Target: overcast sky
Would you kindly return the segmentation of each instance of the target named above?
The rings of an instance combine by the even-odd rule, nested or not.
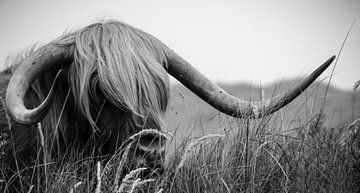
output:
[[[119,0],[110,1],[70,0],[21,0],[0,0],[0,61],[3,66],[6,57],[39,42],[45,43],[57,37],[66,31],[75,30],[97,21],[105,19],[116,19],[127,23],[154,35],[176,51],[180,55],[211,79],[220,82],[244,82],[268,84],[278,80],[306,75],[332,55],[337,54],[348,29],[355,18],[357,20],[338,62],[333,79],[333,84],[344,89],[351,89],[355,81],[360,80],[360,0],[282,0],[247,1],[233,0],[205,0],[201,1],[189,0],[174,1],[164,0],[123,1]],[[325,74],[330,75],[331,70],[327,70]]]

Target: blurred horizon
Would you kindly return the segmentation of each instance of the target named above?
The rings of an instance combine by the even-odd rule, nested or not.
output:
[[[1,0],[0,5],[0,51],[0,69],[4,67],[6,56],[13,55],[37,43],[45,43],[56,38],[65,32],[76,30],[98,21],[112,19],[122,21],[153,35],[169,46],[201,72],[214,81],[227,84],[245,83],[255,85],[269,85],[280,80],[292,79],[305,76],[333,55],[337,55],[351,23],[356,20],[355,24],[350,34],[338,61],[332,80],[332,85],[343,90],[350,90],[356,81],[360,79],[360,25],[358,21],[360,14],[360,1],[354,0],[344,1],[340,0],[300,1],[291,0],[259,1],[239,1],[231,0],[217,1],[211,0],[189,1],[168,1],[164,0],[148,1],[137,0],[128,2],[115,0],[104,1],[86,0],[72,1],[68,0],[60,1],[49,1]],[[334,62],[329,68],[319,79],[323,79],[331,74]]]

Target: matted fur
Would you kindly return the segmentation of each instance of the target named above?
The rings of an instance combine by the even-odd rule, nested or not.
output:
[[[139,30],[119,22],[112,21],[105,23],[97,23],[84,28],[74,33],[66,35],[56,42],[62,44],[74,44],[73,54],[74,61],[69,70],[69,79],[71,84],[74,97],[80,108],[89,120],[93,121],[91,117],[90,109],[92,101],[99,103],[103,99],[99,97],[96,89],[99,88],[106,99],[119,108],[132,114],[133,122],[142,123],[135,119],[140,117],[143,118],[150,114],[156,115],[166,110],[169,95],[168,76],[163,66],[166,64],[165,54],[163,49],[164,45],[158,40],[152,36]]]
[[[150,113],[156,115],[166,110],[169,94],[168,77],[163,65],[166,64],[165,54],[163,49],[164,45],[158,40],[152,36],[139,30],[119,22],[113,21],[105,23],[97,23],[84,28],[74,33],[66,35],[56,42],[62,44],[74,44],[73,54],[74,61],[69,70],[69,79],[71,84],[74,97],[83,113],[91,120],[90,111],[91,101],[99,102],[103,100],[99,97],[96,89],[99,88],[106,99],[119,108],[132,114],[135,122],[139,116],[143,118]]]
[[[61,153],[74,145],[81,148],[86,147],[91,139],[101,142],[100,146],[106,148],[100,153],[104,154],[112,152],[124,142],[127,137],[136,132],[143,129],[162,129],[162,117],[167,108],[169,96],[169,82],[166,67],[165,45],[149,34],[123,23],[115,21],[101,23],[96,23],[74,32],[68,33],[53,41],[52,43],[70,47],[73,60],[71,64],[62,64],[63,71],[51,109],[42,122],[42,127],[49,151]],[[47,95],[54,77],[58,69],[53,69],[36,81],[29,90],[25,98],[26,106],[30,108],[37,106]],[[30,151],[28,146],[17,143],[16,152]],[[36,132],[27,130],[22,127],[16,127],[19,133]],[[14,70],[24,57],[15,61],[10,68]],[[1,94],[4,98],[7,83],[2,88]],[[5,117],[1,115],[0,122],[5,122]],[[37,49],[30,49],[29,55]]]

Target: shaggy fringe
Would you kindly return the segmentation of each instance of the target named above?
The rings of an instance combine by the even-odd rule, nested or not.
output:
[[[104,97],[112,104],[126,112],[131,114],[131,118],[137,127],[142,127],[147,117],[155,118],[165,111],[168,103],[169,93],[168,76],[164,66],[166,63],[166,58],[164,50],[164,44],[152,36],[146,33],[122,23],[114,21],[93,24],[74,33],[71,33],[59,39],[56,43],[63,44],[74,44],[73,53],[74,61],[69,70],[69,80],[71,84],[74,97],[77,104],[86,117],[95,128],[96,124],[92,117],[91,108],[94,102],[98,104],[102,102]],[[99,94],[99,87],[101,94]]]

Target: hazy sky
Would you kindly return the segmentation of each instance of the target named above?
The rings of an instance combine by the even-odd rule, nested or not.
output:
[[[125,1],[117,0],[110,1],[70,0],[35,0],[0,0],[0,61],[2,66],[6,57],[39,42],[45,43],[57,37],[66,31],[78,29],[94,22],[104,19],[116,19],[127,23],[154,35],[176,51],[180,55],[211,79],[220,82],[246,82],[267,84],[277,80],[305,75],[310,72],[332,55],[337,54],[348,29],[354,18],[357,20],[338,62],[333,79],[333,84],[344,89],[351,89],[355,81],[360,80],[360,0],[354,0],[286,0],[282,1],[276,0],[253,1],[225,0],[214,1],[210,0],[197,1],[193,0],[180,1],[162,0]],[[325,74],[330,75],[331,70],[327,70]]]

